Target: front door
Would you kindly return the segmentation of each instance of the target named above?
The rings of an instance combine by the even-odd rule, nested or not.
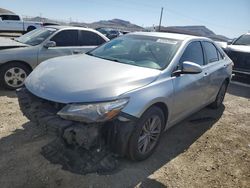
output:
[[[208,82],[206,69],[205,66],[204,56],[201,44],[198,40],[190,43],[185,50],[181,58],[179,64],[180,69],[184,61],[187,61],[199,64],[203,70],[201,73],[195,74],[182,74],[173,78],[174,94],[174,101],[173,118],[171,121],[173,123],[181,119],[182,119],[196,110],[200,108],[204,105],[207,98],[207,82]]]
[[[55,57],[69,55],[71,55],[75,53],[78,53],[78,30],[63,30],[55,34],[50,40],[56,42],[56,46],[47,48],[45,47],[41,47],[41,48],[38,55],[38,63],[40,63],[45,60]]]

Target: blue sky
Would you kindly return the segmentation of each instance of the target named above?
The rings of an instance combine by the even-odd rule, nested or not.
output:
[[[205,1],[199,0],[70,0],[18,0],[0,0],[0,7],[11,10],[21,15],[36,16],[41,15],[45,17],[68,21],[71,19],[74,21],[91,22],[116,18],[124,19],[141,26],[150,26],[159,24],[160,9],[164,6],[164,11],[162,25],[166,26],[189,25],[204,25],[215,32],[217,34],[221,34],[233,38],[250,31],[250,0],[209,0]]]

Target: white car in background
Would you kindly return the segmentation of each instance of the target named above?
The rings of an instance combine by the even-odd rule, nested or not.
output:
[[[0,14],[0,31],[3,32],[21,32],[23,33],[28,32],[41,27],[43,26],[43,23],[41,22],[34,22],[21,20],[23,19],[18,15],[12,14],[8,14],[8,13],[6,14]]]

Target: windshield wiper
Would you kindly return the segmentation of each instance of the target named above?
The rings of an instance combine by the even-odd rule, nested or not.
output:
[[[106,57],[98,56],[95,55],[90,53],[85,53],[88,55],[92,56],[103,59],[116,62],[122,63],[124,63],[119,60],[114,58],[110,58]]]
[[[15,38],[10,38],[13,40],[20,43],[24,44],[26,43],[21,42]]]
[[[99,57],[100,58],[111,61],[118,62],[123,63],[117,59],[109,58],[103,57]],[[95,56],[97,57],[99,56]]]

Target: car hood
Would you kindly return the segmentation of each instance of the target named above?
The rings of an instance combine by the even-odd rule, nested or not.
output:
[[[250,53],[250,46],[242,45],[228,45],[227,49],[233,51],[241,52]]]
[[[119,63],[83,54],[81,55],[77,55],[54,58],[46,61],[39,65],[29,76],[26,80],[25,85],[30,92],[39,97],[52,101],[62,103],[88,102],[92,102],[112,100],[116,99],[120,95],[132,90],[142,87],[154,81],[159,75],[161,71],[157,70]]]
[[[3,49],[7,49],[20,47],[24,47],[28,46],[28,45],[18,42],[9,38],[0,37],[0,50]]]

